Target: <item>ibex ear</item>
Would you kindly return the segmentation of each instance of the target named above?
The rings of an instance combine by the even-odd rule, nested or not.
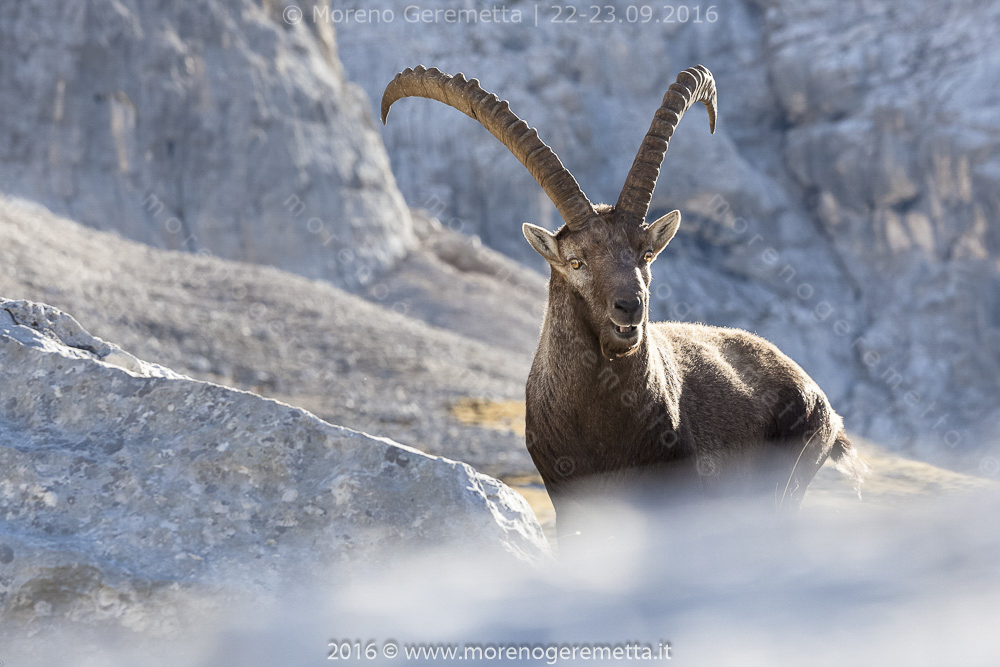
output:
[[[522,227],[523,234],[530,245],[547,261],[552,264],[558,264],[563,261],[558,252],[558,243],[554,235],[544,228],[525,222]]]
[[[677,210],[673,210],[655,221],[649,227],[647,231],[649,238],[649,242],[654,255],[658,255],[672,239],[676,233],[681,221],[681,213]]]

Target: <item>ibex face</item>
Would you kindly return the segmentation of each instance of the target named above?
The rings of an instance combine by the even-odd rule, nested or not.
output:
[[[553,280],[563,280],[579,299],[581,307],[580,314],[599,341],[604,357],[611,358],[623,356],[636,350],[641,342],[648,319],[649,287],[651,279],[650,266],[676,233],[681,217],[679,211],[672,211],[650,225],[625,225],[616,223],[611,207],[597,207],[598,219],[575,230],[565,227],[555,235],[540,227],[525,223],[522,230],[531,246],[551,265]]]

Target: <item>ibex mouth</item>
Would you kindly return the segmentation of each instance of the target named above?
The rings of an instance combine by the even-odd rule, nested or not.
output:
[[[617,336],[624,339],[630,339],[636,336],[638,327],[637,325],[622,325],[612,322],[612,327]]]
[[[602,331],[600,338],[602,354],[605,358],[612,359],[623,357],[633,353],[638,348],[641,338],[642,324],[632,325],[622,325],[612,320],[607,328]]]

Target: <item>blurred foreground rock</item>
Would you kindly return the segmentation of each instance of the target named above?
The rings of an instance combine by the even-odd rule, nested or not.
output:
[[[433,457],[396,443],[326,423],[298,408],[214,384],[193,380],[139,359],[87,333],[73,318],[50,306],[0,299],[0,576],[0,611],[6,621],[36,625],[50,618],[90,622],[109,620],[131,629],[156,632],[172,618],[160,608],[184,585],[230,590],[274,592],[293,572],[300,582],[312,571],[342,573],[357,564],[391,560],[398,553],[454,542],[458,551],[505,553],[530,562],[546,558],[548,547],[525,499],[501,483],[461,463]]]

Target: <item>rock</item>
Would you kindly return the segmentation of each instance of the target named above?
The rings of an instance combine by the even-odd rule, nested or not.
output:
[[[153,245],[267,264],[352,287],[364,285],[398,261],[415,242],[408,210],[394,183],[386,155],[361,91],[346,81],[337,57],[335,38],[329,25],[289,24],[280,11],[250,0],[144,3],[103,0],[68,7],[35,0],[7,7],[0,16],[0,107],[0,183],[4,192],[37,201],[80,222]]]
[[[526,501],[505,485],[461,463],[429,456],[394,442],[323,422],[304,410],[233,389],[191,379],[137,359],[87,333],[73,318],[48,305],[2,299],[0,305],[0,512],[0,616],[31,627],[52,618],[90,623],[105,620],[148,632],[169,616],[146,608],[168,603],[180,586],[206,591],[214,588],[275,594],[282,582],[320,568],[343,574],[354,565],[390,559],[411,551],[453,542],[457,551],[501,553],[535,563],[548,557],[548,546]]]
[[[148,363],[138,359],[118,346],[91,335],[72,317],[52,307],[24,300],[16,301],[3,299],[0,314],[0,326],[11,339],[22,345],[81,359],[94,359],[144,377],[157,377],[177,379],[189,379],[157,364]]]
[[[919,3],[903,13],[890,2],[850,3],[835,10],[819,2],[786,3],[765,12],[772,67],[778,102],[790,123],[784,150],[785,163],[802,193],[815,201],[813,217],[850,281],[861,288],[862,311],[855,324],[853,365],[859,381],[845,408],[862,416],[864,431],[887,444],[908,444],[925,457],[957,456],[972,468],[981,467],[983,451],[992,448],[1000,418],[1000,305],[998,301],[1000,238],[989,230],[999,211],[996,195],[1000,182],[996,153],[999,103],[992,73],[1000,62],[997,50],[988,47],[1000,18],[1000,8],[988,2]]]
[[[106,339],[115,341],[142,359],[150,360],[191,377],[232,386],[300,406],[327,421],[404,442],[429,453],[465,462],[493,476],[529,474],[535,470],[520,435],[462,424],[450,414],[453,404],[467,398],[521,399],[544,303],[543,288],[527,293],[487,274],[463,272],[440,261],[423,245],[372,285],[371,302],[330,285],[271,268],[230,261],[206,255],[158,250],[60,218],[37,204],[0,197],[0,294],[52,304],[66,312],[79,313],[85,328]],[[483,344],[490,338],[504,345]]]
[[[432,217],[433,222],[421,238],[421,245],[361,294],[377,303],[391,303],[393,308],[433,325],[486,343],[493,347],[517,353],[527,365],[537,348],[540,328],[544,314],[547,291],[546,281],[541,275],[482,243],[480,238],[445,228]],[[414,219],[426,218],[425,212],[414,210]]]
[[[779,665],[844,664],[856,665],[917,664],[994,665],[1000,654],[990,620],[1000,614],[999,499],[995,492],[952,495],[934,494],[893,509],[867,508],[854,497],[852,507],[815,507],[781,520],[742,505],[723,502],[684,510],[644,511],[610,502],[594,520],[596,529],[612,531],[618,539],[591,542],[547,568],[505,567],[489,558],[457,555],[447,549],[312,590],[309,596],[286,595],[201,616],[195,626],[162,638],[137,633],[114,642],[96,633],[50,634],[4,642],[5,659],[18,665],[57,665],[71,640],[75,664],[168,667],[311,665],[331,654],[346,661],[377,665],[463,662],[467,664],[625,664],[650,649],[646,663],[706,666],[744,664]],[[831,635],[850,637],[850,641],[831,641]],[[935,641],[914,641],[914,637],[933,636]]]

